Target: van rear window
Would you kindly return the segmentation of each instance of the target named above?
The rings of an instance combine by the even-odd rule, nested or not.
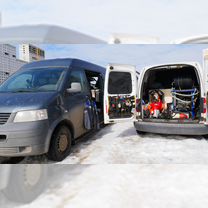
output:
[[[132,93],[132,80],[131,73],[127,72],[110,72],[109,74],[108,91],[109,94],[128,94]]]

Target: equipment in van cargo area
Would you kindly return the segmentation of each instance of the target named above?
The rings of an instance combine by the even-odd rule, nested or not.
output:
[[[158,118],[164,107],[163,102],[162,103],[164,93],[160,90],[151,90],[149,93],[150,96],[149,99],[150,102],[146,105],[144,107],[144,112],[146,117],[157,118]]]
[[[187,65],[171,65],[169,66],[163,66],[152,68],[146,72],[143,83],[142,88],[142,110],[144,119],[154,119],[177,120],[192,120],[199,119],[200,112],[200,87],[198,77],[193,66]]]
[[[135,108],[135,98],[131,96],[109,96],[109,112],[108,110],[109,117],[110,119],[119,118],[127,118],[132,116],[134,112],[132,112],[132,109]]]

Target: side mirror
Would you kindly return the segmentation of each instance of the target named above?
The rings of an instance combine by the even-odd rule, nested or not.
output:
[[[68,94],[69,93],[80,93],[82,91],[81,84],[78,82],[72,82],[71,84],[71,88],[69,88],[66,90]]]

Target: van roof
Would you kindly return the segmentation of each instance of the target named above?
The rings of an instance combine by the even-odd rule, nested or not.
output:
[[[71,66],[78,67],[82,67],[88,69],[92,71],[99,72],[103,74],[104,74],[106,69],[105,68],[100,66],[83,60],[71,58],[59,58],[57,59],[50,59],[39,61],[32,62],[24,65],[21,69],[22,70],[33,69],[43,67],[67,67]]]

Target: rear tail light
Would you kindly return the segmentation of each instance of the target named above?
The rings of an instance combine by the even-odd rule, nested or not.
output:
[[[207,111],[207,102],[205,97],[203,100],[203,113],[205,114]]]
[[[108,108],[107,101],[104,103],[106,103],[105,106],[106,114],[108,114]]]
[[[140,99],[136,99],[136,112],[141,112],[141,104]]]

